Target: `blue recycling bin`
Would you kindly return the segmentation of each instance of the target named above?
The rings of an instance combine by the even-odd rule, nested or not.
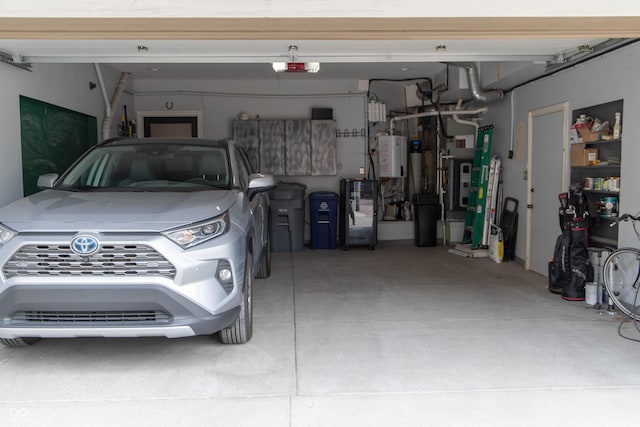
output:
[[[320,191],[309,194],[311,249],[335,249],[337,244],[337,226],[338,194],[333,192]]]

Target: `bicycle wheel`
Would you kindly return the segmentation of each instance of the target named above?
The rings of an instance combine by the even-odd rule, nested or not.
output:
[[[640,321],[640,297],[638,291],[638,279],[640,276],[640,251],[632,248],[622,248],[613,252],[607,259],[604,264],[603,271],[604,284],[612,303],[621,311],[628,316]]]

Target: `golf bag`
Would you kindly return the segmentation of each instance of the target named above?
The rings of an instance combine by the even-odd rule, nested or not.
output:
[[[559,235],[556,241],[553,257],[549,263],[548,280],[549,280],[548,287],[549,291],[556,294],[562,294],[564,287],[568,285],[571,279],[570,260],[571,232],[570,230],[563,230],[561,235]]]
[[[559,220],[562,233],[557,239],[552,260],[549,262],[548,287],[550,292],[562,295],[563,299],[573,301],[582,301],[585,297],[585,282],[593,280],[593,268],[589,262],[589,256],[587,247],[588,241],[588,221],[583,218],[589,218],[589,212],[584,209],[586,203],[581,193],[572,189],[571,193],[560,193],[559,198],[561,205],[559,212]]]
[[[575,221],[572,225],[570,233],[571,237],[571,243],[569,249],[570,280],[564,284],[562,292],[562,298],[571,301],[583,301],[585,298],[585,283],[593,280],[593,268],[589,262],[589,255],[587,247],[588,238],[587,235],[587,221]]]

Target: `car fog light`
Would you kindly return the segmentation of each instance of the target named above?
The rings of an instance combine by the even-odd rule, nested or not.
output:
[[[233,275],[230,263],[226,260],[220,260],[218,266],[216,275],[220,283],[227,294],[231,293],[233,289]]]
[[[231,280],[232,278],[232,274],[231,270],[224,268],[226,269],[221,269],[219,272],[219,279],[224,282],[227,282]]]

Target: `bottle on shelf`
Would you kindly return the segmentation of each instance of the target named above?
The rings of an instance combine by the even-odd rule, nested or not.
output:
[[[621,125],[621,113],[616,111],[615,116],[615,121],[613,127],[613,138],[618,140],[621,136],[621,130],[622,132]]]

